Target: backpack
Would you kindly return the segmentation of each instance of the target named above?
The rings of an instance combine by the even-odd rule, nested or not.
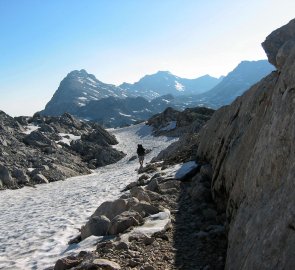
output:
[[[145,153],[145,149],[141,146],[143,145],[139,145],[138,144],[137,153],[139,156],[143,156]]]

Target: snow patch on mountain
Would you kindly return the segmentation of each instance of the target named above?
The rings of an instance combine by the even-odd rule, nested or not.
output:
[[[185,89],[184,85],[183,85],[177,81],[175,81],[175,89],[179,91],[184,91]]]

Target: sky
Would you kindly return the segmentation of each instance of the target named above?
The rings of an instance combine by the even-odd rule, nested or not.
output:
[[[160,70],[167,70],[178,76],[186,78],[195,78],[207,74],[217,77],[228,74],[232,70],[243,60],[254,60],[267,59],[260,43],[274,30],[289,22],[294,16],[295,4],[293,0],[181,0],[27,0],[0,0],[0,109],[12,116],[23,115],[31,115],[37,111],[42,110],[58,88],[60,82],[71,70],[86,69],[88,73],[94,74],[101,81],[118,85],[124,82],[133,83],[145,75],[154,73]]]

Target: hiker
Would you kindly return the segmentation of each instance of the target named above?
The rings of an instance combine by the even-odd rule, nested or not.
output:
[[[143,166],[144,156],[145,154],[145,150],[141,144],[138,144],[137,152],[139,161],[141,167]]]

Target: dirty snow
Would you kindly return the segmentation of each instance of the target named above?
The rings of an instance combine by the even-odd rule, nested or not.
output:
[[[28,124],[30,125],[25,126],[25,131],[22,133],[26,134],[30,134],[31,132],[35,131],[41,127],[32,124]]]
[[[72,134],[64,133],[59,133],[59,134],[62,138],[61,140],[57,141],[56,142],[56,143],[61,142],[62,142],[69,145],[70,146],[71,141],[75,141],[76,140],[81,139],[81,136],[76,136]]]
[[[170,121],[168,125],[160,129],[162,131],[167,131],[172,130],[176,128],[176,121]]]
[[[152,149],[152,152],[148,154],[145,161],[148,161],[176,139],[161,137],[154,137],[150,135],[151,129],[143,124],[119,129],[110,130],[117,138],[119,142],[116,148],[125,152],[127,156],[117,163],[99,169],[91,175],[75,177],[62,181],[39,185],[35,188],[26,187],[18,190],[9,190],[1,191],[0,202],[0,269],[43,269],[54,264],[58,257],[62,257],[69,248],[67,242],[78,234],[78,229],[85,223],[87,219],[104,200],[112,200],[120,196],[120,191],[129,183],[136,180],[138,176],[135,170],[139,167],[137,160],[128,162],[129,158],[136,153],[136,147],[138,143],[143,144],[145,148]]]

